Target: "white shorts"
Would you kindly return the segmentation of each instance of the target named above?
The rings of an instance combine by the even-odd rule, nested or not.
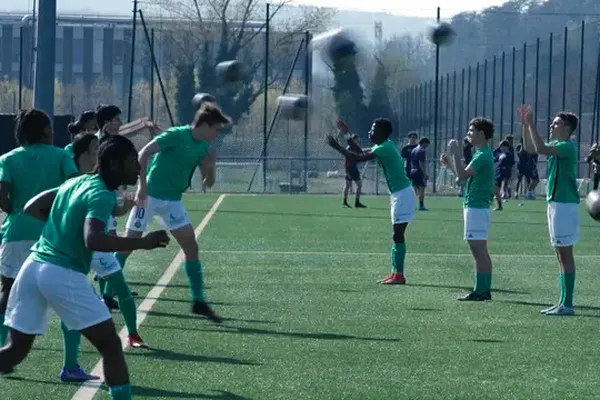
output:
[[[91,265],[90,265],[92,272],[93,270],[98,277],[104,278],[117,272],[121,270],[121,266],[118,261],[115,257],[113,253],[99,252],[94,252],[92,258]]]
[[[470,208],[463,209],[464,225],[464,240],[488,240],[488,236],[491,223],[491,210],[488,208],[484,209]]]
[[[70,330],[82,330],[111,319],[111,315],[107,307],[94,291],[86,275],[66,268],[51,264],[39,262],[28,258],[21,268],[10,293],[4,323],[8,326],[20,332],[31,335],[43,335],[47,329],[50,309],[54,310],[60,318]]]
[[[135,206],[132,210],[129,216],[126,227],[128,230],[144,232],[147,228],[148,224],[153,217],[156,217],[158,221],[165,230],[172,231],[191,224],[191,222],[183,205],[182,201],[172,201],[156,199],[148,196],[146,202],[146,207],[141,207]]]
[[[414,188],[411,186],[391,194],[391,216],[392,224],[396,224],[409,223],[414,219],[417,200]]]
[[[553,247],[566,247],[575,245],[579,240],[579,205],[575,203],[564,203],[550,202],[547,207],[547,214],[550,239]]]
[[[8,278],[15,279],[21,267],[29,255],[31,247],[35,244],[35,241],[13,241],[0,244],[0,275]]]

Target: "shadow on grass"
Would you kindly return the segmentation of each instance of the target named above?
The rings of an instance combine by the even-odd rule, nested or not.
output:
[[[409,283],[405,286],[423,287],[428,288],[437,288],[452,289],[469,291],[472,290],[472,287],[448,285],[429,284],[417,283]],[[515,290],[501,289],[492,289],[492,292],[495,293],[516,294],[529,295],[529,292]]]
[[[218,363],[223,364],[237,365],[258,366],[263,364],[252,361],[245,360],[227,357],[220,357],[200,355],[189,354],[177,352],[171,350],[157,349],[151,349],[148,351],[141,352],[137,351],[131,351],[127,352],[127,357],[134,356],[145,357],[154,359],[163,360],[182,362]]]
[[[545,308],[553,306],[554,304],[534,302],[521,301],[511,300],[495,300],[495,302],[498,302],[518,305],[531,306],[540,307]],[[600,307],[592,306],[583,306],[575,305],[575,310],[585,310],[600,311]],[[588,317],[595,317],[590,315],[585,315]]]
[[[344,334],[340,334],[321,332],[314,333],[294,332],[289,332],[263,329],[240,327],[221,325],[221,328],[214,329],[200,328],[185,328],[185,330],[209,332],[254,335],[279,336],[306,339],[337,340],[356,340],[363,341],[386,342],[399,342],[401,339],[391,338],[364,337]],[[144,326],[150,328],[174,330],[182,330],[183,328],[179,327],[155,325],[156,324],[145,324]]]
[[[471,339],[470,342],[481,343],[502,343],[506,342],[504,340],[492,339]]]
[[[163,398],[174,398],[197,399],[234,400],[250,400],[249,398],[233,394],[233,393],[221,390],[211,390],[215,394],[201,393],[195,393],[175,391],[141,386],[136,385],[132,385],[132,394],[135,396],[156,397]]]
[[[432,312],[439,312],[443,311],[442,309],[432,308],[425,308],[419,307],[415,307],[413,308],[409,308],[409,310],[414,311]]]
[[[179,319],[207,320],[204,317],[193,314],[179,314],[156,311],[148,311],[149,316],[163,317]],[[229,321],[249,323],[268,324],[273,324],[277,321],[265,320],[243,319],[222,317],[224,321]],[[148,326],[145,323],[144,326]]]

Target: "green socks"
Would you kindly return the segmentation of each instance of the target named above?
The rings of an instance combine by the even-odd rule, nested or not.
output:
[[[105,279],[103,278],[98,277],[98,283],[101,296],[102,295],[104,295],[106,286],[107,284]]]
[[[8,335],[9,329],[8,327],[4,325],[4,319],[5,315],[4,313],[0,313],[0,347],[2,347],[5,345],[6,339]]]
[[[110,398],[113,400],[132,400],[131,386],[128,384],[125,385],[113,386],[109,389]]]
[[[121,270],[125,268],[126,261],[128,257],[128,256],[118,252],[115,252],[114,255],[117,260],[121,266]]]
[[[492,278],[492,274],[490,273],[478,273],[480,272],[476,273],[476,278],[475,283],[474,292],[479,293],[483,293],[491,291]]]
[[[395,243],[391,250],[392,270],[393,273],[402,274],[404,273],[404,266],[406,251],[406,243]]]
[[[188,277],[190,285],[190,289],[192,297],[194,301],[205,302],[203,290],[204,286],[203,281],[202,266],[199,260],[194,261],[185,261],[185,271]]]
[[[137,313],[135,301],[132,296],[122,271],[122,270],[111,275],[106,279],[107,283],[107,288],[109,287],[113,289],[118,299],[120,310],[123,316],[124,321],[130,335],[137,334]]]
[[[64,349],[63,351],[64,355],[63,368],[69,371],[77,368],[78,364],[78,358],[81,340],[81,332],[73,330],[69,330],[65,324],[61,320],[61,327],[63,334],[63,345]]]
[[[568,307],[573,307],[573,296],[575,281],[575,273],[560,273],[561,291],[561,295],[560,299],[559,304]]]

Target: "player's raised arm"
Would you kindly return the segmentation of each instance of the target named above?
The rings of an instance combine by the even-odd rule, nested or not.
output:
[[[361,162],[373,160],[377,158],[375,154],[371,152],[365,152],[359,153],[348,150],[341,146],[337,140],[333,135],[326,135],[326,142],[335,150],[352,161]],[[347,134],[349,130],[348,126],[339,118],[336,122],[339,134]]]
[[[534,152],[538,154],[555,156],[558,155],[558,151],[556,147],[546,145],[543,139],[539,134],[535,126],[534,117],[533,112],[530,106],[525,106],[522,110],[522,122],[526,128],[526,133],[528,134],[524,136],[529,139],[531,142]]]
[[[462,152],[458,140],[453,139],[448,142],[448,147],[449,155],[442,155],[441,161],[451,168],[451,169],[460,180],[464,180],[474,175],[475,171],[470,164],[467,166],[465,168],[461,162],[461,154]]]
[[[59,188],[54,188],[40,193],[28,201],[24,208],[24,213],[38,219],[45,221],[47,220],[55,198]]]

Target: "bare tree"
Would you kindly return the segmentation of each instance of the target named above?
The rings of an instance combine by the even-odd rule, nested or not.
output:
[[[249,110],[251,105],[266,89],[262,78],[265,65],[265,36],[266,27],[264,2],[257,0],[155,0],[154,5],[167,23],[163,23],[162,48],[178,82],[177,111],[179,122],[185,122],[194,114],[190,100],[196,90],[213,94],[236,122]],[[290,0],[282,0],[271,5],[269,56],[269,86],[278,83],[289,70],[293,56],[306,31],[317,31],[323,29],[334,13],[330,10],[289,6]],[[233,59],[241,60],[245,72],[243,81],[233,84],[219,84],[214,67],[220,62]]]

